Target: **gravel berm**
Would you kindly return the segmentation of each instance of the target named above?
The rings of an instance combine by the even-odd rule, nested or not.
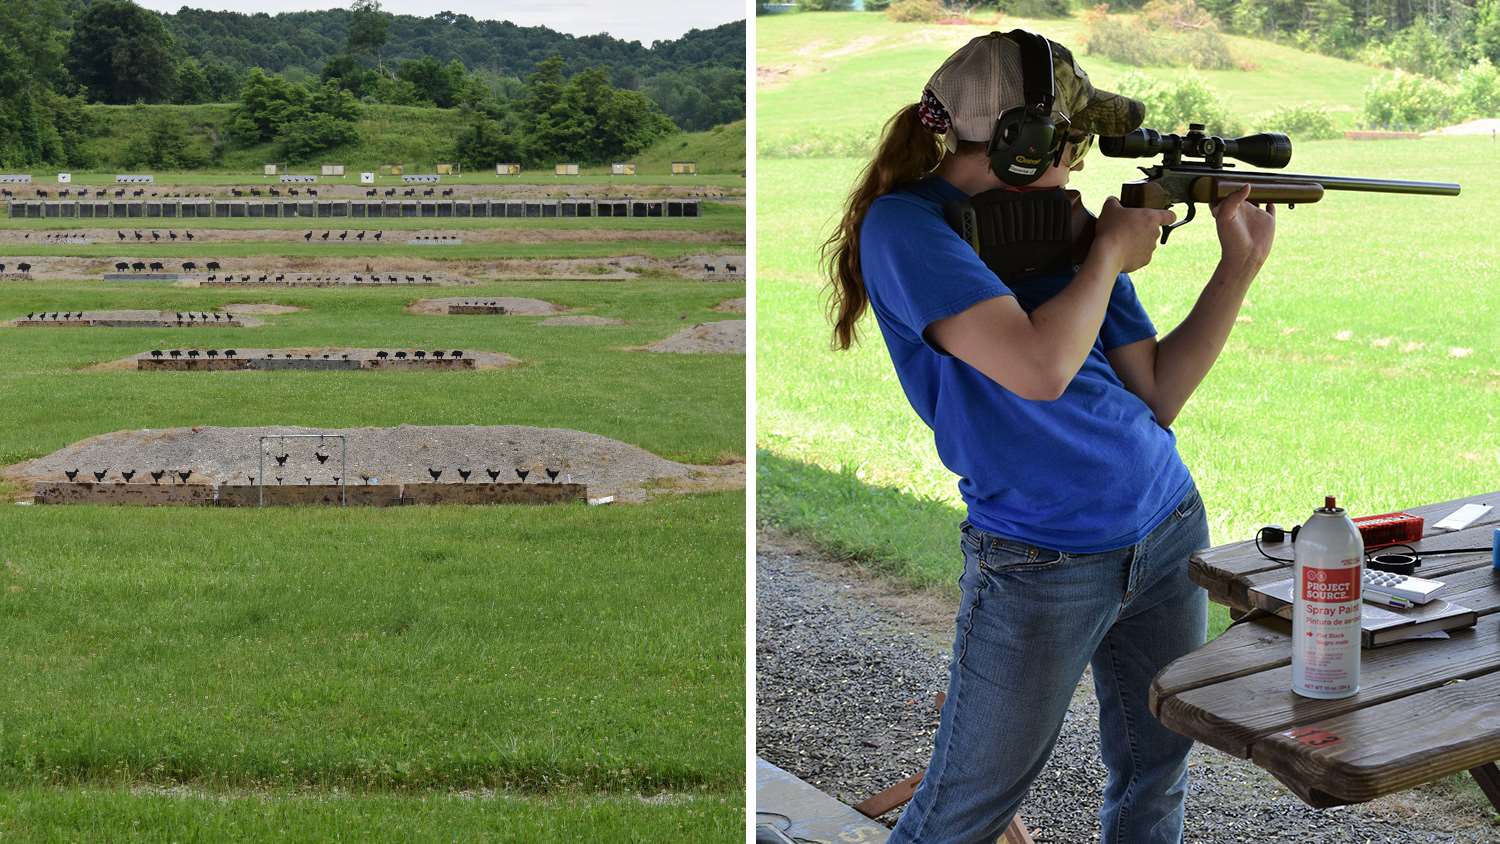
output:
[[[400,426],[388,428],[323,429],[290,426],[237,428],[209,427],[122,431],[89,438],[52,453],[5,469],[3,476],[17,482],[62,481],[68,469],[94,471],[97,467],[191,469],[198,483],[245,483],[261,470],[260,437],[281,434],[346,435],[349,481],[366,474],[387,483],[430,482],[429,468],[443,469],[442,482],[460,482],[458,469],[470,469],[472,483],[487,482],[486,469],[502,470],[504,482],[516,482],[515,469],[528,470],[528,483],[547,482],[546,469],[557,470],[560,481],[586,484],[591,497],[615,496],[620,501],[642,501],[657,493],[738,489],[744,485],[743,464],[704,466],[676,463],[624,442],[582,431],[521,426]],[[265,476],[281,475],[296,484],[310,475],[323,484],[341,472],[338,440],[299,439],[266,441]],[[274,457],[285,454],[285,465],[277,467]],[[316,460],[318,453],[328,456],[326,463]]]
[[[683,353],[687,354],[702,353],[744,354],[746,347],[746,320],[723,320],[699,324],[682,330],[666,338],[644,347],[646,351],[666,353]]]
[[[938,719],[933,704],[934,693],[945,689],[956,597],[910,592],[846,564],[830,561],[797,540],[762,531],[757,552],[756,668],[757,678],[756,753],[850,805],[893,782],[925,769]],[[1483,799],[1438,783],[1361,805],[1321,811],[1310,808],[1256,766],[1201,745],[1194,749],[1186,826],[1188,844],[1246,844],[1271,841],[1304,844],[1489,844],[1500,841],[1500,831]],[[1076,692],[1055,751],[1020,811],[1038,844],[1080,844],[1099,840],[1097,813],[1105,775],[1098,753],[1097,708],[1089,675]],[[894,825],[898,811],[880,819]]]

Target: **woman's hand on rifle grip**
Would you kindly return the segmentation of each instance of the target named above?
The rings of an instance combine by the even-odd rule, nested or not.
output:
[[[1176,216],[1172,211],[1147,208],[1126,208],[1113,196],[1106,200],[1098,219],[1092,250],[1104,250],[1120,265],[1119,272],[1132,272],[1148,264],[1158,243],[1162,228],[1175,222]]]

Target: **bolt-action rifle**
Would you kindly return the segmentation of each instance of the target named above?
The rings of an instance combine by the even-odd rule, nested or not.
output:
[[[1202,124],[1191,124],[1186,135],[1166,134],[1143,127],[1122,136],[1102,136],[1098,142],[1103,155],[1122,158],[1163,157],[1158,165],[1140,168],[1147,178],[1122,185],[1120,200],[1125,207],[1166,209],[1181,202],[1189,205],[1185,218],[1163,229],[1161,243],[1165,244],[1171,232],[1193,220],[1199,203],[1213,204],[1250,184],[1249,202],[1284,204],[1291,207],[1321,200],[1325,190],[1339,190],[1457,197],[1461,185],[1447,182],[1393,180],[1240,170],[1224,161],[1229,157],[1262,168],[1283,168],[1291,161],[1291,140],[1284,134],[1267,132],[1231,139],[1206,134]],[[1183,161],[1184,157],[1201,159],[1201,163]]]
[[[1284,168],[1291,159],[1291,140],[1284,134],[1267,132],[1231,139],[1206,134],[1202,124],[1190,124],[1188,133],[1180,136],[1142,127],[1122,136],[1102,136],[1098,142],[1103,155],[1121,158],[1163,157],[1158,165],[1140,168],[1146,178],[1122,185],[1120,201],[1126,207],[1165,209],[1186,202],[1188,209],[1182,220],[1163,228],[1161,243],[1165,244],[1172,231],[1194,220],[1199,203],[1214,204],[1250,184],[1249,202],[1295,205],[1320,201],[1326,189],[1442,196],[1458,196],[1460,185],[1446,182],[1410,181],[1239,170],[1226,157],[1264,168]],[[995,188],[945,205],[947,221],[1001,279],[1012,283],[1036,275],[1060,272],[1082,264],[1092,243],[1096,219],[1074,190],[1019,191]],[[1185,163],[1184,158],[1201,159]]]

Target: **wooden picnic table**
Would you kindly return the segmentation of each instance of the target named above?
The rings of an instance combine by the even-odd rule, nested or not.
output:
[[[1500,756],[1500,573],[1493,571],[1489,552],[1426,559],[1415,574],[1447,583],[1436,597],[1474,609],[1480,616],[1474,628],[1449,631],[1449,639],[1420,639],[1363,651],[1360,692],[1344,700],[1312,700],[1291,693],[1291,623],[1266,613],[1251,588],[1291,577],[1291,564],[1269,560],[1249,540],[1200,551],[1191,558],[1190,574],[1215,601],[1228,605],[1238,621],[1216,639],[1168,666],[1153,680],[1150,709],[1170,729],[1265,768],[1309,805],[1319,808],[1363,802],[1467,769],[1500,812],[1500,773],[1494,763]],[[1405,511],[1424,518],[1425,538],[1412,545],[1419,551],[1490,547],[1493,529],[1500,524],[1500,491]],[[1470,501],[1494,507],[1471,527],[1459,532],[1434,532],[1430,525]],[[1270,555],[1291,558],[1292,543],[1261,544]]]

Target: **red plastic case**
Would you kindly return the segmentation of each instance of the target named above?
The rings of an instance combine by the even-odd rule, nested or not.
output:
[[[1366,549],[1370,550],[1402,543],[1411,543],[1419,540],[1423,537],[1424,522],[1423,518],[1402,512],[1357,517],[1352,520],[1362,536]]]

